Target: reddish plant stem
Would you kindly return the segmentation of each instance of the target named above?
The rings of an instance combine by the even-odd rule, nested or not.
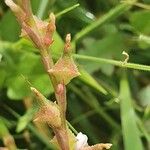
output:
[[[46,71],[48,74],[52,83],[55,93],[55,96],[58,104],[60,108],[61,119],[62,123],[62,128],[60,129],[53,129],[54,132],[56,136],[58,143],[62,150],[69,150],[69,141],[67,132],[66,123],[66,108],[67,104],[66,95],[66,88],[64,84],[58,84],[58,83],[55,77],[51,75],[48,71],[49,70],[53,67],[54,63],[52,58],[51,55],[49,55],[47,50],[40,50],[42,61]],[[59,85],[62,86],[62,89],[58,90]]]
[[[67,105],[66,94],[66,86],[63,84],[58,84],[56,94],[56,99],[58,100],[58,104],[60,107],[61,116],[62,120],[62,126],[65,130],[66,128],[66,109]],[[59,86],[61,86],[60,89],[59,88],[58,90]]]
[[[69,146],[68,141],[69,141],[68,137],[67,130],[63,128],[59,129],[53,129],[54,132],[57,139],[58,143],[61,148],[61,150],[69,150]]]
[[[61,116],[62,120],[62,123],[63,127],[66,127],[66,114],[65,116],[66,111],[66,107],[67,103],[66,98],[66,88],[64,84],[61,84],[57,83],[57,81],[55,77],[51,75],[48,71],[51,69],[54,64],[52,59],[50,55],[49,55],[47,50],[42,50],[40,51],[41,53],[42,61],[46,71],[48,74],[50,78],[50,79],[52,82],[53,87],[55,92],[55,96],[59,106],[61,110],[62,118]],[[62,89],[58,89],[59,84],[60,85],[62,86]]]

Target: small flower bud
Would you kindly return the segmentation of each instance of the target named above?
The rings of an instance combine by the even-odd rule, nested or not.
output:
[[[46,46],[47,47],[48,47],[52,44],[54,40],[53,40],[49,38],[45,37],[44,39],[44,43]]]
[[[56,104],[52,103],[49,103],[41,107],[39,111],[37,113],[35,117],[34,121],[44,122],[49,124],[49,125],[53,127],[58,128],[62,125],[61,124],[60,112]]]
[[[64,49],[64,54],[69,53],[71,48],[71,34],[67,34],[66,37],[65,41],[66,39]]]
[[[72,79],[80,75],[80,73],[79,73],[76,65],[69,52],[70,48],[71,35],[69,34],[67,34],[66,38],[66,42],[64,50],[64,53],[58,60],[52,68],[53,69],[48,70],[49,74],[55,77],[58,83],[64,83],[64,85],[67,85],[70,81]]]
[[[57,104],[49,101],[37,90],[35,88],[31,87],[32,92],[33,92],[39,101],[41,106],[40,110],[37,113],[35,117],[34,121],[46,122],[50,125],[54,127],[60,127],[61,125],[61,121],[59,108]]]
[[[12,1],[14,0],[5,0],[6,5],[10,7],[13,12],[18,12],[19,9],[18,5],[17,5]]]
[[[60,58],[53,67],[52,69],[48,70],[48,71],[51,75],[55,76],[56,79],[58,83],[64,83],[66,86],[70,81],[70,80],[74,78],[79,75],[81,74],[78,71],[77,67],[74,62],[72,58],[73,57],[68,56],[64,56]]]
[[[33,42],[36,47],[40,49],[43,49],[43,44],[42,44],[40,36],[35,32],[37,31],[35,31],[29,26],[24,23],[22,23],[22,28],[24,29],[28,36]]]
[[[50,13],[50,17],[49,15],[50,21],[54,24],[55,24],[55,20],[56,20],[54,13]]]
[[[55,23],[55,16],[52,12],[50,15],[50,21],[47,26],[46,28],[46,32],[43,41],[44,39],[44,43],[46,47],[46,48],[50,46],[53,42],[53,41],[52,37],[54,32],[56,28]]]

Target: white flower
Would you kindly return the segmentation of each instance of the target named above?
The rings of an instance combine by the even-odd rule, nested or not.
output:
[[[77,141],[75,146],[75,150],[81,150],[83,147],[88,146],[87,140],[88,142],[88,137],[84,134],[83,134],[80,132],[79,132],[76,137]]]

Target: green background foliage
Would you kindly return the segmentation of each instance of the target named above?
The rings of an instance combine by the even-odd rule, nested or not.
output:
[[[64,42],[64,38],[67,33],[71,33],[72,39],[73,56],[76,60],[81,74],[78,78],[74,79],[67,87],[68,108],[67,115],[67,119],[78,132],[82,132],[88,135],[90,144],[109,142],[113,144],[112,150],[146,150],[150,149],[150,65],[150,4],[149,0],[141,0],[136,3],[134,0],[130,1],[121,2],[117,0],[77,0],[31,0],[34,14],[43,19],[47,19],[50,12],[54,12],[57,17],[56,23],[57,31],[54,36],[54,41],[53,45],[50,49],[55,60],[60,56],[63,49]],[[17,148],[40,149],[53,149],[49,141],[53,135],[47,126],[43,125],[42,131],[35,126],[32,121],[36,107],[31,108],[26,107],[25,103],[29,98],[29,104],[34,99],[29,87],[33,86],[50,99],[54,100],[53,90],[48,77],[41,62],[40,56],[37,50],[28,40],[19,38],[21,29],[12,13],[2,0],[0,3],[0,138],[2,139],[4,135],[10,132],[16,141]],[[122,51],[126,51],[129,55],[129,63],[123,64],[125,58],[122,54]],[[25,132],[29,136],[28,141],[25,136]],[[4,146],[1,139],[0,146]],[[77,5],[79,2],[80,6]]]

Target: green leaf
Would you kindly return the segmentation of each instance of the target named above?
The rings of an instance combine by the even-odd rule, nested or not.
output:
[[[53,91],[50,80],[49,80],[48,76],[45,72],[44,68],[41,62],[40,56],[32,52],[26,52],[25,49],[27,47],[21,47],[21,51],[20,49],[16,50],[10,49],[5,49],[5,51],[3,51],[4,55],[4,62],[5,66],[3,66],[3,70],[1,78],[2,81],[1,82],[3,85],[3,87],[7,87],[8,89],[7,93],[10,99],[13,99],[20,100],[27,96],[30,96],[30,93],[29,84],[27,85],[28,80],[34,87],[35,87],[40,90],[43,94],[47,96],[48,95]],[[7,72],[7,74],[6,79],[3,72]],[[25,76],[26,80],[21,77],[21,75]],[[3,83],[4,77],[6,82]]]
[[[42,92],[42,94],[47,96],[54,91],[53,90],[53,89],[50,81],[48,75],[44,74],[39,74],[37,75],[33,75],[27,76],[27,79],[24,79],[21,75],[18,75],[9,79],[7,79],[7,88],[8,86],[7,94],[10,99],[18,100],[22,100],[23,98],[31,95],[30,87],[32,84],[32,86],[37,88],[38,90]],[[31,85],[30,86],[28,82],[30,82]],[[26,78],[26,76],[24,77]],[[27,80],[29,81],[26,81]]]
[[[8,89],[7,90],[7,94],[10,99],[19,100],[23,99],[24,97],[29,96],[30,92],[29,88],[25,82],[25,80],[20,76],[16,76],[14,77],[10,78],[12,79],[7,80]]]
[[[11,13],[13,12],[9,11],[8,12],[7,11],[0,22],[0,37],[2,40],[11,41],[17,41],[19,39],[20,29],[20,28],[17,22],[15,16]]]
[[[41,74],[34,76],[31,77],[31,82],[33,86],[34,87],[38,89],[43,95],[47,96],[53,92],[53,88],[50,80],[47,74],[45,73],[46,74]]]
[[[91,38],[85,38],[87,39],[83,40],[84,50],[83,48],[80,52],[79,50],[79,54],[87,55],[92,56],[99,57],[112,56],[118,58],[120,58],[120,55],[123,50],[124,49],[126,48],[124,42],[125,42],[124,39],[124,35],[119,33],[120,32],[115,32],[115,33],[108,35],[101,39],[96,40]],[[113,43],[118,43],[116,44]]]
[[[125,150],[143,150],[143,148],[142,141],[141,141],[139,133],[140,133],[136,123],[135,117],[136,118],[135,112],[132,104],[132,100],[128,83],[127,79],[124,77],[123,77],[120,82],[120,98],[121,104],[120,102],[121,112],[121,119],[122,125],[123,139]]]
[[[100,92],[104,94],[107,94],[107,92],[94,78],[87,72],[83,69],[80,69],[79,71],[81,74],[79,77],[82,81],[96,89]]]
[[[1,69],[0,72],[0,89],[3,87],[5,79],[6,79],[6,76],[7,74],[5,70]]]
[[[42,65],[42,63],[40,57],[40,56],[33,54],[35,53],[31,53],[27,52],[29,53],[22,53],[22,55],[20,57],[19,61],[17,65],[17,70],[18,74],[22,74],[26,76],[27,75],[41,74],[44,73],[44,69]]]
[[[150,25],[150,11],[146,10],[140,10],[142,11],[137,11],[131,14],[130,19],[130,21],[136,32],[146,34],[146,35],[150,34],[150,27],[149,29]]]
[[[149,85],[145,87],[139,91],[138,96],[142,105],[146,107],[146,106],[150,106],[150,85]]]
[[[121,54],[124,49],[127,49],[125,45],[124,44],[123,35],[117,32],[114,33],[107,36],[102,39],[98,40],[92,39],[90,38],[83,40],[84,49],[81,49],[79,52],[79,54],[90,56],[99,57],[112,58],[121,59],[122,55]],[[102,64],[98,64],[94,62],[89,62],[81,61],[80,59],[80,64],[83,65],[86,70],[91,73],[99,69],[101,69],[102,72],[108,75],[112,75],[114,68],[114,66],[110,64],[106,66],[107,65]],[[113,44],[116,43],[118,44]]]

